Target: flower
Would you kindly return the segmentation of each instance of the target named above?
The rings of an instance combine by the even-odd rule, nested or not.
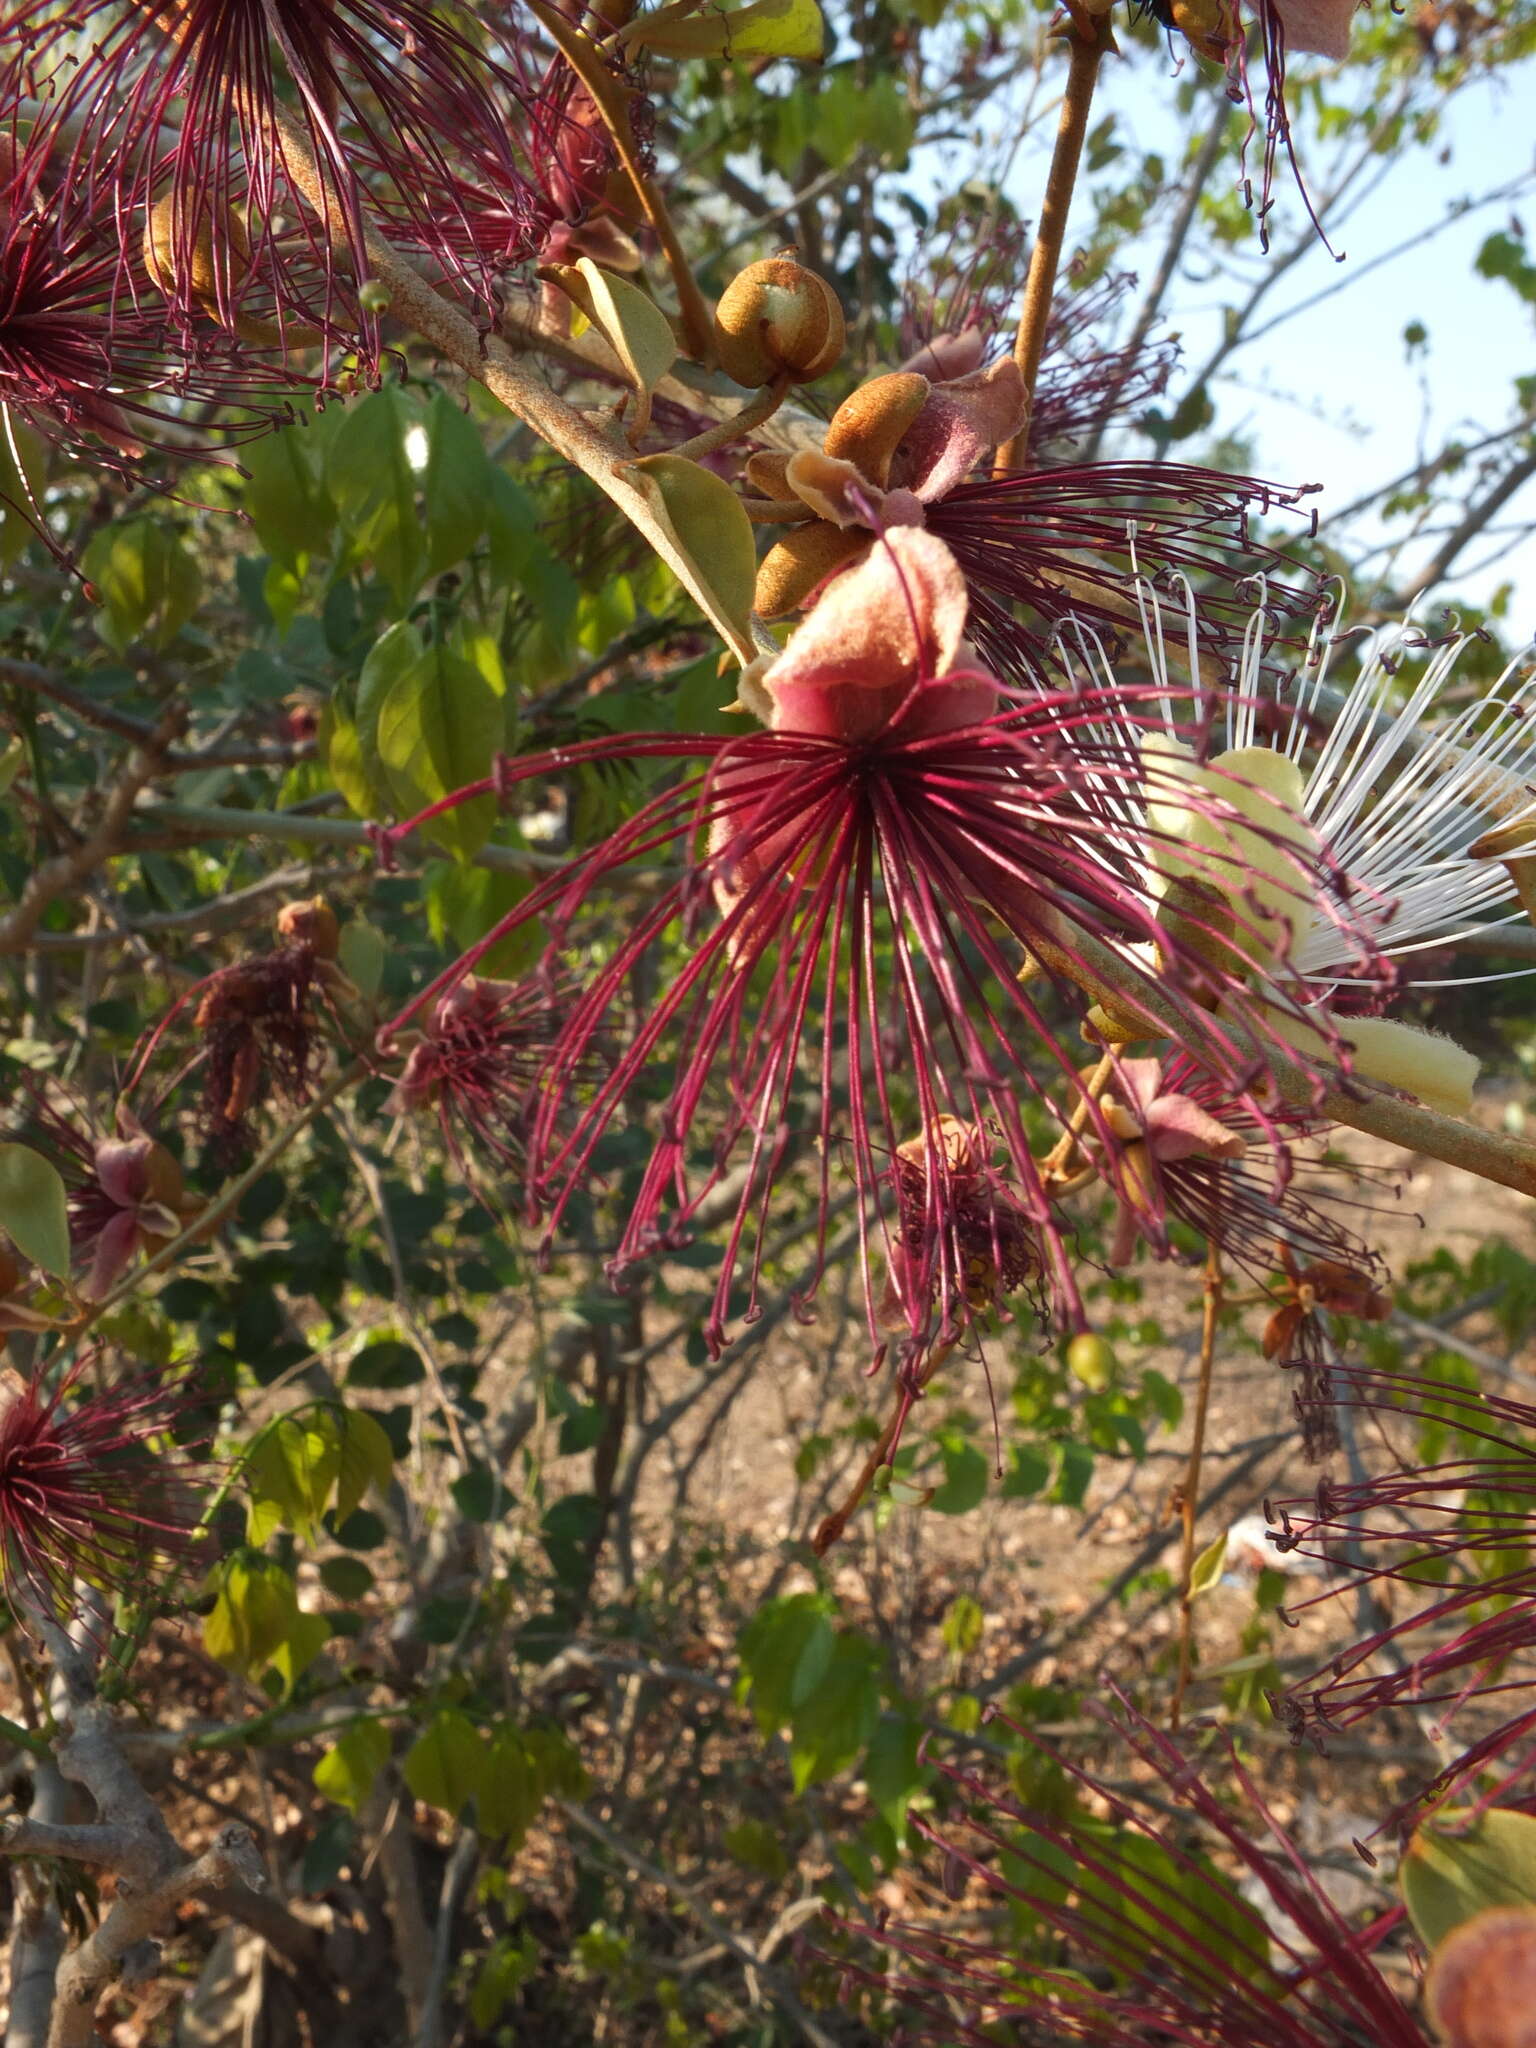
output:
[[[1258,29],[1265,70],[1264,119],[1265,135],[1257,216],[1261,249],[1268,250],[1267,222],[1278,151],[1283,145],[1310,217],[1322,233],[1297,164],[1285,96],[1287,60],[1291,53],[1315,54],[1337,62],[1347,58],[1351,22],[1363,0],[1249,0],[1247,10]],[[1178,30],[1202,58],[1225,65],[1233,96],[1247,103],[1252,131],[1258,124],[1247,67],[1246,32],[1238,0],[1149,0],[1150,12],[1166,27]]]
[[[0,154],[0,430],[9,439],[28,428],[44,441],[136,482],[146,482],[147,452],[218,459],[203,422],[193,427],[194,408],[223,407],[218,433],[228,442],[264,432],[292,413],[286,399],[255,402],[277,382],[273,368],[232,335],[207,327],[190,339],[174,337],[136,249],[125,248],[115,223],[101,221],[52,135],[44,134]],[[14,506],[54,549],[37,502]]]
[[[1327,1590],[1290,1609],[1291,1619],[1313,1606],[1348,1597],[1358,1586],[1404,1585],[1418,1596],[1411,1611],[1375,1629],[1287,1691],[1275,1708],[1297,1738],[1311,1734],[1322,1746],[1330,1729],[1345,1728],[1391,1705],[1431,1705],[1443,1724],[1466,1700],[1508,1697],[1513,1706],[1528,1692],[1536,1665],[1536,1573],[1529,1561],[1536,1530],[1536,1409],[1527,1403],[1411,1373],[1333,1366],[1328,1393],[1332,1405],[1365,1414],[1392,1454],[1393,1466],[1379,1475],[1321,1481],[1312,1500],[1282,1500],[1269,1510],[1275,1547],[1328,1562],[1340,1575]]]
[[[1248,611],[1234,596],[1235,582],[1279,558],[1249,537],[1248,514],[1296,504],[1300,494],[1252,479],[1175,465],[1120,463],[1061,465],[967,480],[984,454],[1010,439],[1026,422],[1030,410],[1018,366],[1007,357],[939,380],[910,369],[879,376],[858,387],[833,413],[820,450],[750,456],[746,480],[759,495],[758,518],[795,520],[759,564],[754,607],[767,619],[802,608],[833,574],[867,552],[872,534],[914,524],[944,539],[966,576],[974,644],[995,673],[1014,684],[1041,674],[1053,651],[1054,627],[1071,618],[1112,633],[1137,618],[1125,584],[1135,563],[1201,575],[1211,581],[1200,602],[1200,637],[1217,643]],[[1305,613],[1306,599],[1276,583],[1272,601]]]
[[[435,1106],[447,1151],[461,1171],[468,1172],[461,1135],[467,1135],[503,1169],[520,1173],[526,1156],[526,1125],[532,1092],[548,1049],[555,1039],[570,991],[537,975],[510,984],[467,974],[450,988],[432,1008],[420,1039],[411,1049],[391,1097],[391,1108],[404,1115]]]
[[[1468,1108],[1479,1063],[1450,1040],[1372,1013],[1419,983],[1401,965],[1426,947],[1493,931],[1521,910],[1489,916],[1521,887],[1521,844],[1536,837],[1536,735],[1529,718],[1536,675],[1523,658],[1511,663],[1494,687],[1441,726],[1424,726],[1470,635],[1436,645],[1410,625],[1387,629],[1367,641],[1359,678],[1343,692],[1328,684],[1329,666],[1348,637],[1335,627],[1319,627],[1303,668],[1272,691],[1263,691],[1267,616],[1262,608],[1251,616],[1234,689],[1218,693],[1175,672],[1154,599],[1142,586],[1146,658],[1170,718],[1206,729],[1199,748],[1173,737],[1148,739],[1152,855],[1167,899],[1176,886],[1194,881],[1206,900],[1206,943],[1229,949],[1228,966],[1272,967],[1282,957],[1300,981],[1305,1007],[1298,1017],[1274,1020],[1277,1031],[1310,1060],[1334,1065],[1343,1041],[1352,1071],[1455,1115]],[[1109,670],[1102,649],[1081,633],[1072,651],[1092,687],[1103,692]],[[1238,901],[1208,863],[1212,855],[1249,877]],[[1323,886],[1312,892],[1298,881],[1297,858],[1315,861]],[[1401,674],[1408,659],[1428,653],[1423,672],[1409,685]],[[1199,792],[1202,816],[1186,813],[1180,791]],[[1186,598],[1190,634],[1194,631],[1194,599]]]
[[[988,1711],[1027,1748],[1019,1797],[946,1760],[937,1766],[967,1811],[951,1823],[913,1813],[908,1824],[940,1855],[943,1889],[954,1899],[971,1892],[1009,1913],[1017,1931],[1012,1940],[914,1922],[833,1922],[853,1949],[837,1956],[847,1986],[862,1985],[895,2002],[906,2023],[901,2040],[942,2043],[1097,2044],[1097,2048],[1153,2048],[1168,2041],[1209,2048],[1430,2048],[1430,2041],[1373,1955],[1404,1918],[1397,1906],[1358,1931],[1346,1920],[1274,1817],[1228,1739],[1213,1744],[1225,1782],[1117,1696],[1118,1716],[1089,1703],[1121,1755],[1151,1776],[1145,1801],[1081,1768],[1008,1716]],[[858,1950],[872,1941],[885,1953],[866,1964]],[[1218,1863],[1202,1843],[1218,1844],[1226,1863]]]
[[[0,1406],[0,1565],[12,1604],[44,1606],[54,1620],[68,1619],[76,1580],[141,1596],[154,1558],[178,1559],[195,1541],[196,1507],[187,1455],[175,1447],[171,1433],[190,1405],[187,1381],[125,1375],[88,1388],[82,1360],[48,1390],[36,1374]]]
[[[369,277],[368,217],[488,293],[489,265],[532,258],[557,220],[576,217],[606,168],[603,142],[571,113],[577,81],[559,58],[535,81],[518,51],[528,32],[506,12],[369,0],[188,0],[174,7],[136,0],[82,31],[79,16],[46,0],[22,0],[6,18],[11,59],[0,103],[41,104],[45,121],[76,137],[74,175],[115,226],[164,203],[158,280],[185,322],[210,315],[232,330],[258,312],[292,348],[332,336],[373,364],[379,353],[377,311],[356,288]]]
[[[678,1245],[739,1156],[731,1226],[706,1334],[720,1344],[741,1267],[751,1315],[778,1182],[807,1138],[815,1144],[814,1197],[824,1227],[837,1178],[851,1180],[862,1244],[896,1271],[907,1326],[899,1353],[906,1368],[972,1313],[957,1252],[972,1232],[963,1205],[983,1190],[995,1209],[999,1251],[1027,1219],[1062,1314],[1082,1318],[1071,1269],[1019,1105],[1033,1099],[1064,1115],[1033,1061],[1076,1102],[1083,1091],[1073,1061],[1019,973],[1028,951],[1068,993],[1101,935],[1168,949],[1159,982],[1128,957],[1126,985],[1166,1005],[1214,1068],[1252,1060],[1182,987],[1205,967],[1153,920],[1122,846],[1122,810],[1140,784],[1135,750],[1100,743],[1102,708],[1072,693],[1008,703],[965,643],[965,584],[943,543],[915,528],[899,528],[827,593],[781,655],[743,675],[740,695],[766,728],[740,737],[619,735],[508,763],[460,798],[596,760],[700,760],[703,773],[655,796],[607,839],[545,880],[385,1030],[386,1041],[512,931],[540,917],[552,934],[548,972],[577,975],[577,989],[538,1065],[527,1137],[526,1188],[551,1231],[598,1166],[598,1149],[632,1091],[651,1091],[650,1145],[610,1267],[614,1274]],[[594,969],[584,921],[598,889],[645,890],[618,944]],[[956,1172],[954,1126],[986,1136],[987,1173]],[[576,1085],[600,1038],[621,1048],[595,1086]],[[638,976],[655,994],[626,1030],[623,1020]],[[866,1263],[866,1310],[881,1342],[878,1294]],[[654,877],[667,857],[684,863],[680,880]],[[826,1246],[822,1227],[806,1288],[813,1287]],[[922,1188],[922,1230],[913,1231],[913,1191]]]
[[[72,1259],[88,1267],[79,1291],[89,1301],[103,1301],[138,1255],[151,1252],[181,1233],[199,1205],[186,1191],[180,1164],[165,1147],[151,1137],[124,1100],[116,1107],[117,1138],[99,1138],[77,1128],[34,1093],[31,1130],[65,1178]]]

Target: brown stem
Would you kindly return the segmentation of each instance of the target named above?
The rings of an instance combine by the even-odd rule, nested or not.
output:
[[[1070,67],[1054,149],[1022,299],[1019,326],[1013,353],[1022,373],[1027,403],[1032,406],[1060,258],[1100,63],[1112,44],[1107,15],[1076,20],[1070,40]],[[1018,430],[997,452],[994,467],[997,474],[1020,466],[1028,444],[1028,414]]]
[[[1193,1575],[1202,1466],[1217,1332],[1224,1291],[1219,1252],[1214,1241],[1208,1245],[1204,1285],[1204,1306],[1197,1395],[1191,1447],[1180,1499],[1180,1513],[1183,1527],[1180,1584],[1180,1627],[1178,1673],[1170,1714],[1170,1726],[1177,1731],[1193,1665]]]

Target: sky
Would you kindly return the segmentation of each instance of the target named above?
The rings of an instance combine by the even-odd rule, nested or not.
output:
[[[1351,283],[1360,264],[1437,223],[1449,203],[1531,175],[1536,167],[1536,126],[1528,116],[1536,86],[1528,66],[1501,85],[1478,83],[1452,102],[1434,150],[1413,150],[1341,235],[1342,265],[1318,244],[1278,287],[1265,319],[1337,284],[1344,289],[1241,351],[1220,390],[1218,426],[1252,439],[1257,473],[1282,481],[1320,483],[1322,514],[1404,471],[1451,433],[1475,440],[1512,416],[1514,376],[1536,373],[1536,314],[1506,283],[1477,276],[1472,261],[1486,236],[1520,214],[1520,199],[1482,209]],[[1516,644],[1536,634],[1536,540],[1528,540],[1496,564],[1478,567],[1502,542],[1485,534],[1461,559],[1457,586],[1475,601],[1486,604],[1502,582],[1515,585],[1506,628]],[[1184,279],[1169,300],[1190,367],[1203,360],[1220,335],[1220,307],[1237,297],[1231,280]],[[1163,98],[1156,73],[1141,65],[1115,95],[1131,131],[1143,147],[1159,146]],[[1429,559],[1439,541],[1429,536],[1409,543],[1393,565],[1382,556],[1377,563],[1398,584]],[[1536,521],[1535,479],[1500,515],[1503,522]],[[1032,161],[1014,180],[1023,211],[1040,171]],[[1404,329],[1417,320],[1427,331],[1426,345],[1414,353],[1405,346]],[[1127,261],[1149,276],[1156,250],[1127,249]],[[1288,222],[1300,218],[1288,194],[1281,201]],[[1536,231],[1536,192],[1526,196]]]

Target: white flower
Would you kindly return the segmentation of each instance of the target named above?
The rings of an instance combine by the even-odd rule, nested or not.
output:
[[[1289,978],[1301,1012],[1271,1011],[1273,1029],[1298,1050],[1332,1063],[1344,1039],[1355,1071],[1456,1115],[1469,1106],[1478,1062],[1449,1040],[1385,1018],[1333,1014],[1344,987],[1387,1001],[1405,988],[1455,985],[1411,976],[1413,955],[1523,919],[1508,867],[1482,841],[1518,855],[1528,827],[1536,853],[1536,669],[1525,655],[1441,722],[1432,722],[1471,635],[1436,642],[1410,620],[1363,636],[1320,623],[1300,669],[1277,684],[1263,606],[1250,618],[1237,677],[1218,691],[1202,678],[1188,592],[1188,646],[1182,665],[1171,661],[1162,610],[1143,581],[1137,585],[1149,682],[1160,695],[1147,706],[1150,730],[1122,728],[1120,742],[1139,746],[1149,774],[1146,811],[1126,820],[1128,844],[1161,880],[1167,903],[1180,880],[1215,890],[1235,920],[1227,957],[1272,980]],[[1093,685],[1104,680],[1105,652],[1090,634],[1067,644]],[[1328,674],[1345,646],[1362,656],[1358,676],[1341,688]],[[1260,727],[1265,700],[1281,707],[1272,739]]]

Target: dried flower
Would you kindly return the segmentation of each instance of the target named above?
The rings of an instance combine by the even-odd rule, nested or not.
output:
[[[212,1147],[223,1156],[238,1156],[248,1148],[248,1117],[272,1084],[291,1102],[300,1103],[309,1097],[319,1053],[314,1027],[313,1003],[319,960],[313,946],[298,941],[218,970],[205,981],[193,1020],[203,1039],[205,1118]]]
[[[53,1619],[65,1620],[73,1610],[75,1581],[82,1580],[112,1590],[142,1594],[154,1560],[183,1557],[195,1539],[196,1505],[187,1457],[175,1447],[171,1433],[190,1405],[187,1382],[124,1376],[88,1388],[81,1362],[48,1390],[37,1375],[0,1405],[0,1557],[7,1591],[15,1604],[45,1606]]]
[[[897,1148],[893,1170],[896,1196],[896,1230],[887,1270],[886,1290],[878,1314],[883,1327],[898,1332],[929,1322],[936,1308],[949,1323],[939,1332],[939,1343],[956,1333],[967,1314],[981,1314],[1039,1279],[1043,1265],[1027,1209],[991,1162],[987,1132],[942,1113],[931,1136],[909,1139]],[[930,1298],[914,1313],[913,1291],[926,1285]]]

